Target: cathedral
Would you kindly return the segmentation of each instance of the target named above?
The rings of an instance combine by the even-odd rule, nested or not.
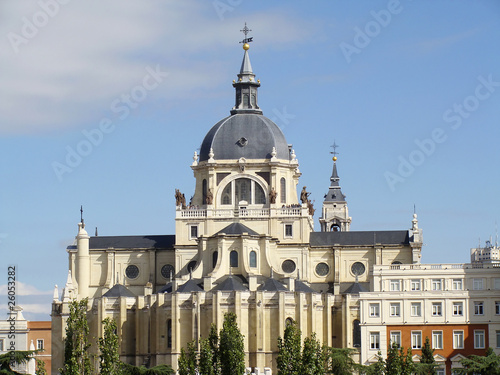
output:
[[[235,312],[240,330],[245,338],[246,367],[268,373],[276,370],[277,338],[283,334],[287,321],[296,320],[305,338],[314,332],[322,343],[335,347],[361,348],[361,339],[359,294],[373,290],[374,267],[381,265],[418,264],[421,258],[422,234],[415,214],[410,229],[387,231],[352,231],[347,202],[341,188],[336,155],[333,159],[329,187],[325,176],[325,195],[321,208],[314,209],[306,188],[299,183],[301,173],[295,151],[279,127],[264,115],[258,103],[259,80],[253,72],[249,55],[249,39],[245,39],[242,65],[233,84],[236,102],[228,115],[209,129],[201,143],[199,154],[195,152],[190,166],[194,174],[195,192],[190,202],[176,189],[175,235],[88,236],[83,220],[79,223],[75,243],[67,247],[69,266],[67,282],[61,294],[56,289],[52,306],[52,374],[63,366],[65,326],[71,299],[88,298],[88,319],[92,337],[102,337],[102,320],[109,316],[117,321],[121,360],[136,365],[170,364],[176,370],[180,351],[191,341],[206,337],[213,322],[220,330],[225,312]],[[314,212],[319,217],[320,231],[314,231]],[[97,347],[92,345],[93,354],[97,355]]]

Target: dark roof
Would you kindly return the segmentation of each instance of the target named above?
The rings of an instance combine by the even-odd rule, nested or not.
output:
[[[172,284],[173,283],[169,282],[158,290],[157,293],[171,293],[172,291]]]
[[[195,281],[194,279],[190,279],[185,283],[183,285],[179,286],[175,292],[180,293],[184,293],[199,292],[204,290],[198,285],[199,281]]]
[[[248,290],[248,288],[244,286],[240,279],[232,275],[229,275],[226,279],[215,287],[212,289],[215,291],[225,291]]]
[[[299,280],[295,280],[295,291],[298,292],[312,293],[316,293],[316,291],[311,288],[303,282]]]
[[[359,282],[355,282],[346,289],[343,293],[344,294],[358,294],[361,292],[368,292],[368,290],[362,286]]]
[[[174,249],[175,239],[175,235],[148,235],[144,236],[104,236],[90,237],[89,245],[91,249],[106,249],[111,247],[117,249],[141,249],[145,248],[166,249]]]
[[[287,291],[288,289],[281,283],[273,278],[268,278],[265,282],[265,283],[259,286],[257,290],[268,291]]]
[[[244,233],[248,233],[250,235],[258,235],[258,233],[244,225],[240,223],[233,223],[214,234],[217,235],[222,233],[230,235],[240,235]]]
[[[135,297],[133,293],[124,286],[120,284],[116,284],[104,294],[103,293],[103,297]]]
[[[313,232],[310,236],[310,245],[320,247],[338,245],[359,245],[357,246],[378,244],[389,245],[405,245],[409,244],[409,232],[406,230],[401,230],[397,231],[360,231],[338,232]]]
[[[243,157],[247,159],[270,159],[273,146],[276,150],[278,159],[290,160],[290,154],[287,142],[283,133],[275,123],[263,115],[247,113],[248,114],[235,114],[225,118],[220,121],[211,128],[205,137],[202,143],[200,153],[200,161],[205,161],[209,159],[208,155],[212,147],[215,160],[239,159]]]

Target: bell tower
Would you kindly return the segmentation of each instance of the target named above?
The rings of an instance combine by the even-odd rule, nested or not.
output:
[[[322,215],[319,220],[322,232],[337,231],[350,231],[351,217],[349,217],[347,204],[345,195],[342,192],[339,183],[339,178],[336,164],[338,152],[336,150],[339,146],[334,143],[332,146],[333,150],[332,154],[334,155],[332,159],[333,161],[333,170],[330,179],[331,183],[328,191],[325,195],[322,210]]]

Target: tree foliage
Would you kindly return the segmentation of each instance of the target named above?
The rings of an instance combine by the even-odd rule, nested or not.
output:
[[[381,351],[378,351],[377,356],[377,362],[374,363],[368,366],[363,366],[363,371],[365,375],[377,375],[384,374],[386,365],[384,358],[382,356]]]
[[[150,368],[149,369],[143,366],[135,366],[121,362],[120,361],[119,371],[114,374],[127,375],[171,375],[175,373],[175,372],[170,366],[166,365],[160,365]]]
[[[35,375],[46,375],[48,374],[46,369],[45,366],[45,362],[41,360],[37,359],[36,360],[36,367]]]
[[[492,348],[488,348],[485,356],[471,355],[464,359],[460,361],[463,367],[462,369],[456,369],[457,374],[467,374],[490,375],[500,375],[500,356],[495,354]]]
[[[416,373],[420,375],[436,375],[437,373],[436,368],[440,366],[435,362],[434,355],[434,351],[431,347],[429,338],[427,336],[424,345],[422,348],[422,355],[419,364],[416,364]]]
[[[325,372],[337,375],[349,375],[354,373],[361,367],[356,364],[352,358],[352,354],[356,352],[354,349],[348,348],[336,348],[328,347],[324,349],[326,354]]]
[[[99,338],[98,343],[100,354],[100,371],[101,375],[116,375],[120,368],[119,349],[119,343],[118,336],[116,332],[117,326],[115,321],[111,318],[107,318],[102,321],[104,328],[103,337]]]
[[[65,356],[64,367],[59,371],[64,375],[89,375],[93,373],[88,351],[91,345],[88,340],[89,330],[86,314],[87,310],[88,299],[86,298],[79,301],[74,300],[70,304],[70,313],[67,322],[65,345]]]
[[[178,361],[178,369],[179,375],[197,375],[198,363],[195,344],[193,340],[187,344],[187,350],[184,350],[184,348],[181,348],[181,352],[180,357]]]
[[[302,366],[301,373],[305,375],[320,375],[324,374],[325,360],[325,355],[322,347],[320,343],[316,338],[316,334],[314,333],[309,337],[305,338],[303,347],[301,364]]]
[[[294,321],[287,325],[284,332],[283,339],[279,336],[278,341],[278,348],[277,365],[278,371],[277,375],[300,375],[301,371],[301,354],[302,350],[301,341],[301,332],[296,322]]]
[[[244,336],[241,333],[237,325],[235,313],[230,312],[224,315],[224,321],[222,330],[220,331],[219,340],[219,349],[221,369],[221,374],[223,375],[244,374],[245,370]]]
[[[389,346],[386,360],[385,375],[400,375],[402,372],[402,363],[399,348],[397,344],[393,342],[391,346]]]
[[[11,364],[22,365],[20,364],[25,364],[39,351],[35,350],[36,351],[10,351],[1,355],[0,356],[0,375],[15,374],[21,374],[11,369]]]

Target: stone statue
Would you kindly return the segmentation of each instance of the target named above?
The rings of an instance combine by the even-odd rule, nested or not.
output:
[[[274,188],[275,187],[272,187],[270,192],[269,195],[269,199],[271,204],[275,204],[276,202],[277,193]]]
[[[213,202],[213,194],[211,190],[212,189],[208,189],[208,192],[207,192],[205,200],[207,205],[211,205]]]
[[[181,196],[181,200],[180,202],[183,209],[186,209],[186,201],[185,196],[183,193]]]
[[[313,203],[308,198],[307,202],[308,210],[310,216],[313,216],[315,212],[315,210],[313,206]]]
[[[306,189],[306,186],[304,186],[301,192],[300,197],[302,203],[308,203],[308,198],[311,193],[308,193]]]
[[[175,189],[175,194],[176,206],[180,206],[181,204],[182,199],[182,195],[179,190],[180,189]]]

